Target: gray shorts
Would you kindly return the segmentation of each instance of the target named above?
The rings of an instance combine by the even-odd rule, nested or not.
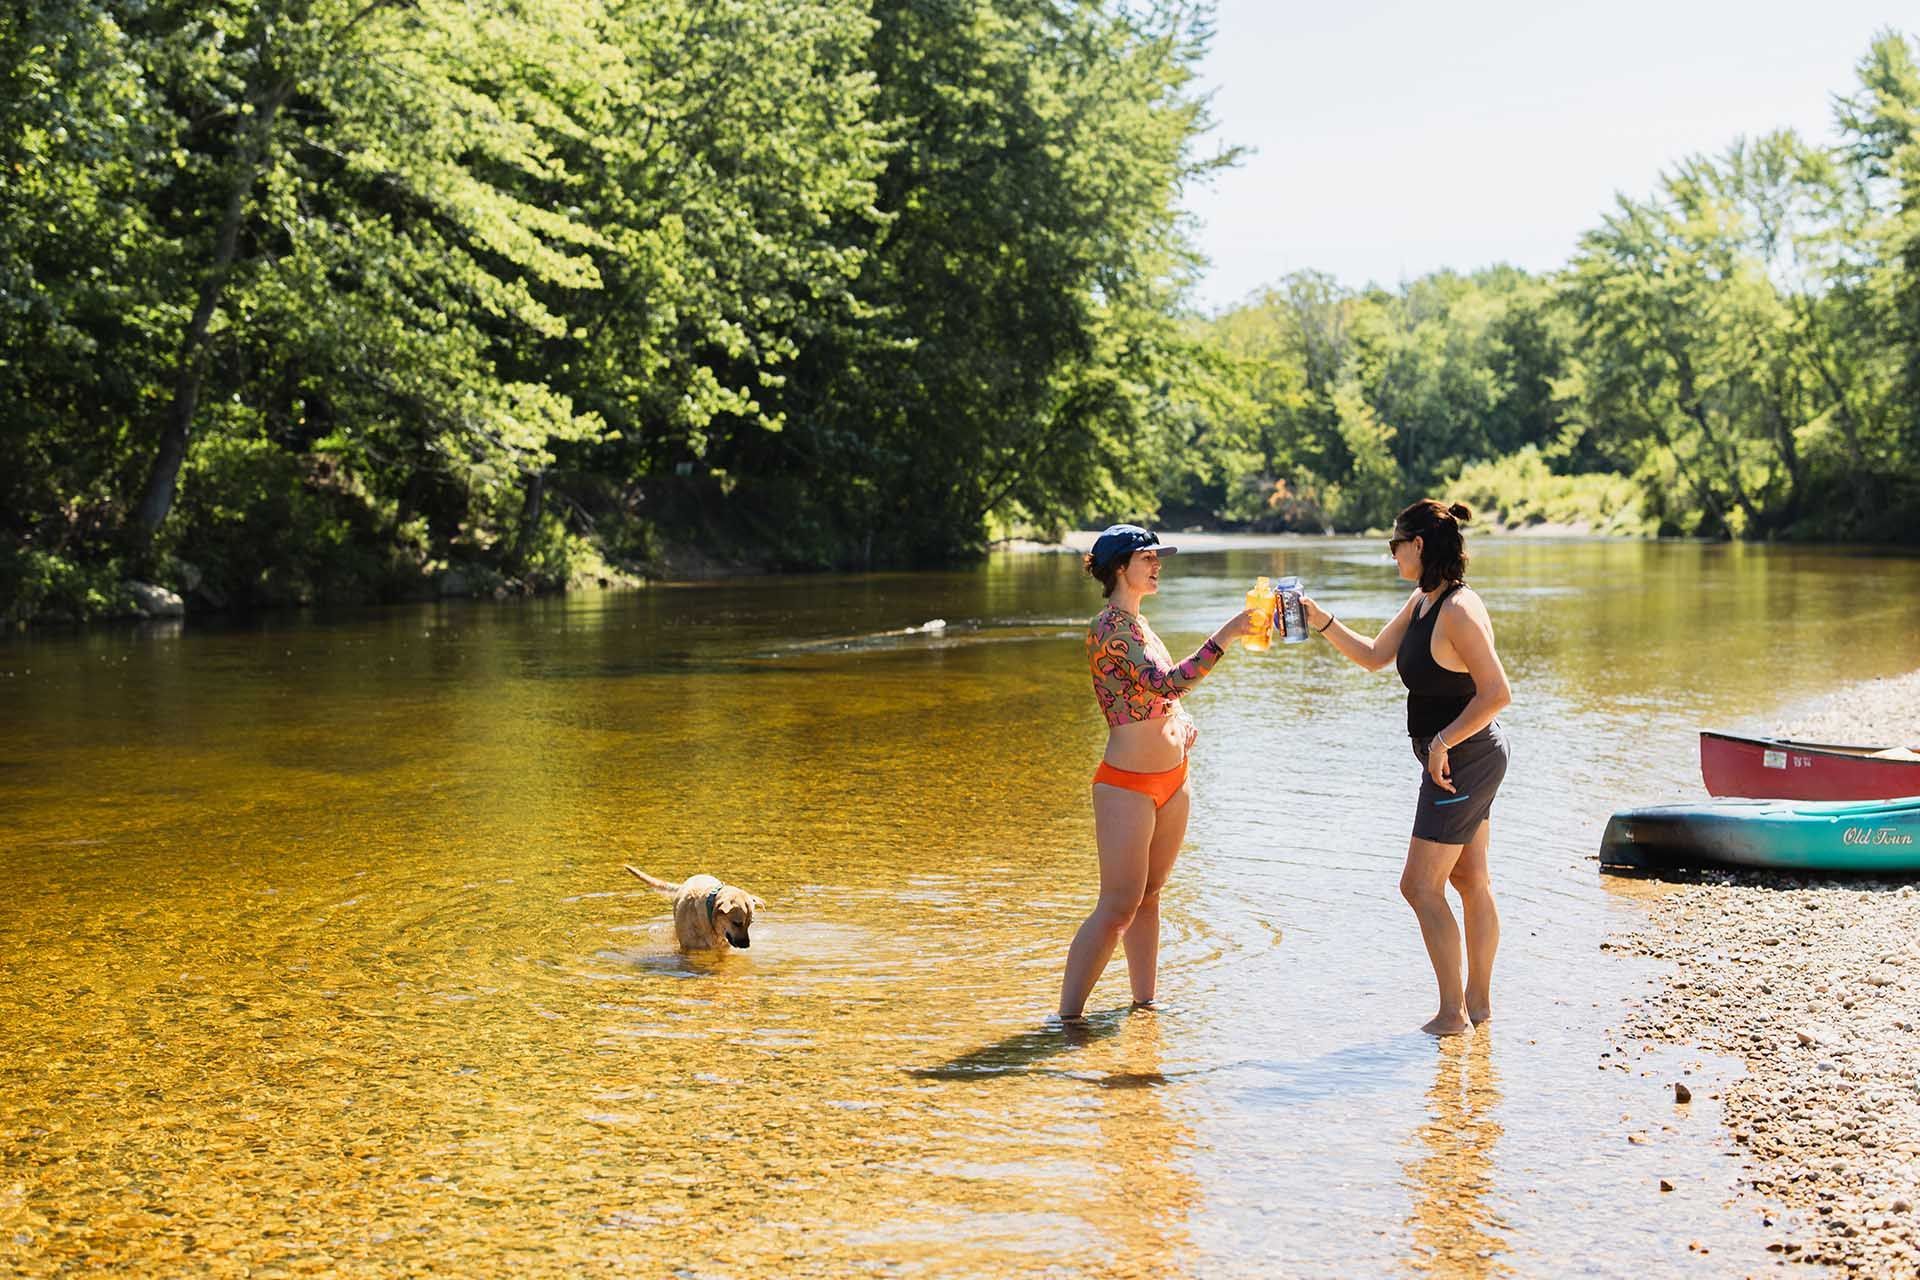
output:
[[[1497,721],[1449,749],[1450,779],[1455,789],[1451,794],[1437,785],[1425,771],[1429,738],[1411,738],[1413,752],[1423,769],[1412,836],[1440,844],[1464,844],[1470,841],[1482,821],[1488,818],[1495,795],[1507,771],[1510,755],[1509,742]]]

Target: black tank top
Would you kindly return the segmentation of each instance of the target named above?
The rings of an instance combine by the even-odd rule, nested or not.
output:
[[[1439,611],[1451,593],[1466,585],[1462,582],[1450,585],[1427,609],[1423,617],[1417,607],[1396,653],[1396,668],[1407,689],[1407,727],[1410,737],[1428,738],[1445,728],[1469,704],[1477,689],[1470,674],[1442,668],[1432,657],[1431,642]]]

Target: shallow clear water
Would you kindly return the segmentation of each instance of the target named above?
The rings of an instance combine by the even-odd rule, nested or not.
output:
[[[1117,958],[1079,1035],[1046,1029],[1066,945],[1095,891],[1088,784],[1105,734],[1087,686],[1080,630],[1100,601],[1069,556],[1003,556],[966,573],[741,581],[505,605],[444,605],[253,625],[100,631],[0,644],[0,1269],[42,1275],[86,1270],[733,1276],[1725,1275],[1772,1264],[1755,1208],[1727,1206],[1739,1169],[1710,1094],[1737,1064],[1643,1048],[1610,1032],[1657,969],[1600,948],[1659,886],[1601,880],[1590,857],[1612,808],[1698,793],[1694,730],[1764,722],[1769,708],[1849,679],[1910,669],[1920,651],[1920,561],[1764,548],[1482,539],[1471,576],[1490,602],[1513,686],[1513,767],[1494,814],[1493,872],[1505,923],[1493,1025],[1470,1041],[1437,1044],[1413,1030],[1433,1011],[1424,951],[1396,887],[1416,783],[1392,672],[1362,673],[1319,643],[1231,654],[1190,700],[1200,727],[1192,830],[1164,902],[1163,1011],[1129,1015]],[[1255,573],[1301,573],[1318,599],[1354,623],[1385,620],[1403,595],[1376,542],[1267,539],[1173,559],[1149,617],[1180,653],[1221,621]],[[620,871],[624,861],[670,879],[710,870],[766,899],[751,950],[711,960],[676,953],[666,903]],[[1698,1101],[1676,1109],[1669,1085],[1687,1071]]]

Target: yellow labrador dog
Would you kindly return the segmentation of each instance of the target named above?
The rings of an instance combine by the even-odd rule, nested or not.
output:
[[[751,946],[749,932],[755,911],[764,905],[759,899],[735,886],[728,885],[711,875],[696,875],[677,885],[654,877],[629,865],[623,864],[628,871],[653,888],[672,898],[676,935],[682,951],[714,950],[726,946],[745,949]]]

